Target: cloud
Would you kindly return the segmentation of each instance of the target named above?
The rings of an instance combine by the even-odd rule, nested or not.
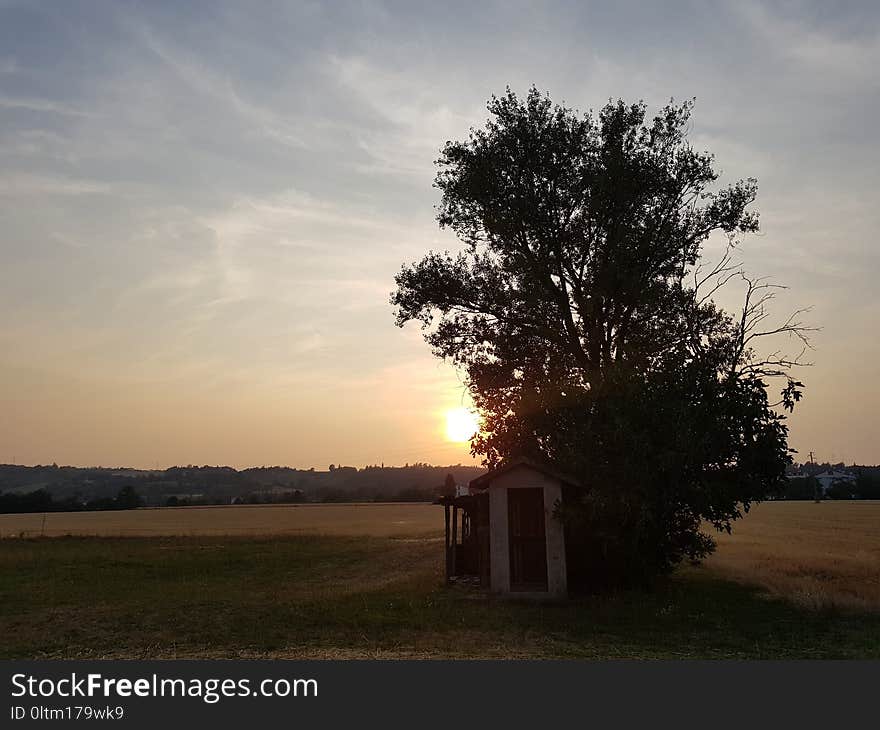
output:
[[[210,97],[238,116],[256,131],[275,142],[295,148],[302,148],[308,146],[295,120],[249,100],[244,99],[231,80],[213,71],[191,53],[186,53],[164,41],[145,23],[130,18],[126,24],[134,35],[151,52],[176,74],[179,79],[197,93]]]
[[[239,197],[225,208],[198,219],[198,223],[213,234],[215,263],[226,282],[226,299],[272,298],[289,306],[299,306],[311,311],[323,307],[331,307],[338,311],[384,304],[387,299],[391,271],[397,267],[400,248],[428,235],[427,227],[412,225],[371,209],[369,205],[323,199],[292,189],[265,198]]]
[[[47,176],[27,174],[13,174],[0,177],[0,196],[39,196],[43,195],[54,196],[60,195],[71,196],[106,194],[113,192],[112,186],[105,182],[97,180],[79,179],[56,176]]]
[[[90,113],[65,103],[46,99],[19,97],[12,97],[5,95],[0,95],[0,108],[11,109],[18,109],[69,116],[88,117]]]
[[[818,27],[800,17],[778,11],[774,12],[768,6],[753,2],[743,2],[735,6],[753,31],[763,38],[771,49],[806,73],[827,79],[846,80],[863,85],[875,86],[879,83],[876,69],[880,63],[880,32],[876,28],[876,23],[869,23],[862,28],[868,33],[863,36],[847,35],[825,27]]]
[[[11,14],[1,66],[0,210],[5,222],[0,254],[0,308],[11,314],[0,332],[4,362],[43,363],[136,388],[160,382],[167,397],[202,388],[219,404],[232,391],[270,405],[276,388],[291,398],[323,398],[366,424],[402,393],[417,406],[399,405],[408,418],[453,399],[454,374],[431,358],[416,332],[394,328],[387,298],[400,263],[458,243],[434,221],[433,162],[441,145],[486,120],[485,100],[508,84],[521,93],[533,82],[573,107],[596,108],[609,97],[644,98],[654,108],[670,97],[697,97],[692,141],[715,152],[726,179],[758,174],[764,235],[747,241],[742,253],[748,270],[788,283],[798,303],[816,304],[829,357],[816,386],[831,394],[847,360],[855,359],[852,333],[876,311],[874,274],[880,262],[874,240],[880,219],[871,193],[880,187],[880,148],[876,145],[878,41],[877,10],[800,5],[586,4],[420,6],[301,4],[259,10],[222,2],[196,12],[182,4],[66,9],[50,17],[34,11],[18,29]],[[414,459],[416,440],[433,438],[412,420],[403,420],[400,449]],[[874,342],[858,358],[880,357]]]

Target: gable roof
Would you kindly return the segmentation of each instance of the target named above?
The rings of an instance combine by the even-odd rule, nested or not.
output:
[[[519,457],[504,462],[496,468],[470,481],[469,485],[471,489],[482,490],[488,488],[492,481],[503,474],[519,467],[530,468],[571,486],[583,486],[579,480],[556,470],[543,463],[533,460],[527,457]]]

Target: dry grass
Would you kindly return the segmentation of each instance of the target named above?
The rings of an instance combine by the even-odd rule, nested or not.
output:
[[[360,503],[352,504],[252,505],[166,508],[95,512],[53,513],[44,514],[0,514],[0,537],[67,536],[137,537],[204,536],[237,535],[246,536],[311,535],[392,537],[442,535],[444,514],[438,506],[424,503]]]
[[[760,586],[772,595],[787,598],[802,606],[814,609],[838,608],[880,611],[880,502],[769,502],[756,506],[748,516],[736,525],[732,535],[720,536],[718,550],[705,564],[705,569],[723,577]]]
[[[769,593],[813,609],[841,608],[880,611],[880,502],[839,502],[770,502],[757,506],[746,518],[736,524],[733,535],[719,537],[719,548],[700,571],[758,586]],[[170,508],[112,512],[49,513],[43,525],[43,514],[0,515],[0,536],[36,536],[86,535],[143,537],[196,536],[252,536],[311,535],[416,538],[441,536],[443,527],[443,510],[433,505],[420,503],[396,504],[323,504]]]
[[[631,591],[552,604],[493,600],[464,590],[443,587],[440,549],[435,539],[289,536],[271,537],[55,538],[4,541],[0,556],[0,658],[529,658],[880,658],[880,614],[813,611],[759,595],[755,589],[713,577],[710,571],[683,571],[649,591]]]

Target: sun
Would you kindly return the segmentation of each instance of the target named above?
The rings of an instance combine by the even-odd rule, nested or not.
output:
[[[475,435],[479,429],[479,422],[478,415],[470,409],[461,407],[446,411],[446,436],[449,441],[460,443],[469,441]]]

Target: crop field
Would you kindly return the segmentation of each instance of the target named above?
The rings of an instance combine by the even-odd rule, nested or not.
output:
[[[818,503],[798,501],[794,502],[769,502],[756,506],[749,515],[735,525],[732,535],[718,536],[718,551],[705,563],[705,569],[717,575],[760,586],[773,595],[784,597],[808,608],[819,609],[841,608],[880,611],[880,501],[831,501]]]
[[[811,502],[769,502],[756,506],[750,514],[736,524],[732,535],[717,535],[719,550],[706,562],[707,569],[721,576],[761,586],[774,595],[785,597],[811,608],[845,607],[880,610],[880,502],[829,501],[818,504]],[[444,520],[441,507],[422,503],[353,504],[320,504],[192,507],[93,512],[0,515],[0,537],[75,536],[129,537],[174,536],[263,536],[308,535],[392,537],[441,537]]]
[[[331,505],[161,509],[110,513],[48,514],[45,534],[82,536],[19,539],[11,535],[40,533],[42,515],[4,516],[0,558],[0,658],[395,657],[535,657],[880,658],[880,503],[828,502],[822,504],[779,502],[760,505],[727,536],[720,536],[718,552],[701,567],[683,567],[654,589],[540,605],[496,600],[442,584],[442,509],[427,504]]]
[[[57,513],[39,514],[0,514],[0,537],[77,536],[120,537],[240,535],[244,536],[315,535],[388,537],[393,536],[420,536],[430,533],[443,534],[443,508],[425,503],[352,503],[347,504],[242,505]]]

